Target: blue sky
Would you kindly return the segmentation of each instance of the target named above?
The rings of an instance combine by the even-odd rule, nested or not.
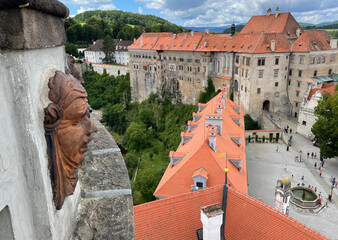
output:
[[[265,14],[267,9],[271,7],[273,14],[277,6],[280,8],[280,12],[291,12],[298,22],[316,23],[329,22],[338,20],[338,0],[60,0],[69,8],[72,16],[87,10],[94,10],[98,9],[105,10],[121,10],[135,13],[148,14],[159,16],[179,25],[193,27],[197,27],[212,26],[210,27],[222,26],[230,24],[233,20],[237,23],[244,23],[248,21],[252,15],[258,15]]]

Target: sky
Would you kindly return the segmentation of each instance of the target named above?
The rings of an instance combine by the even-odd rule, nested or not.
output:
[[[267,9],[271,8],[273,14],[278,6],[281,12],[291,12],[298,22],[312,23],[316,24],[326,22],[330,22],[338,20],[338,0],[58,0],[65,4],[70,10],[70,15],[73,16],[79,13],[90,10],[119,10],[136,13],[145,14],[149,14],[161,17],[173,23],[186,27],[212,27],[225,26],[230,24],[234,21],[236,23],[245,23],[254,15],[259,15],[266,14]]]

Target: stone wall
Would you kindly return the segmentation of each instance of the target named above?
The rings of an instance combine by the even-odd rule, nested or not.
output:
[[[108,239],[134,239],[134,229],[133,206],[132,194],[127,170],[120,150],[115,141],[108,131],[93,116],[92,119],[98,127],[98,132],[93,134],[91,143],[89,145],[89,149],[84,162],[79,170],[79,178],[81,185],[81,202],[78,213],[76,227],[72,239],[75,240]]]
[[[85,62],[85,66],[83,66],[83,71],[88,71],[89,69],[89,64],[91,64],[93,68],[94,71],[100,74],[102,74],[104,70],[105,69],[108,74],[115,77],[120,75],[124,75],[128,73],[129,73],[129,67],[127,66],[114,65],[106,64],[93,63]]]

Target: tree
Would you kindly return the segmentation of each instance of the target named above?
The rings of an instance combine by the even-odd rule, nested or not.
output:
[[[126,132],[126,136],[127,146],[132,149],[139,151],[147,145],[147,139],[148,141],[146,134],[146,125],[142,123],[140,123],[132,122],[128,128]]]
[[[260,129],[257,121],[254,121],[249,114],[247,114],[244,116],[245,126],[245,130],[256,130]]]
[[[72,43],[66,43],[65,48],[66,53],[67,53],[73,56],[78,57],[79,55],[76,45]]]
[[[337,84],[333,95],[326,93],[324,94],[322,99],[319,103],[315,110],[315,114],[318,118],[318,119],[311,129],[313,133],[318,139],[321,155],[324,158],[330,158],[338,156],[338,89]]]
[[[112,64],[114,61],[114,55],[115,47],[114,40],[109,36],[111,35],[107,35],[104,39],[103,43],[103,47],[102,49],[105,55],[105,58],[103,60],[104,63]]]

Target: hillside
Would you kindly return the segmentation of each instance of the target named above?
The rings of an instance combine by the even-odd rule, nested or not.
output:
[[[175,32],[174,33],[187,31],[187,29],[172,23],[162,18],[156,16],[150,15],[145,15],[134,13],[126,12],[118,10],[109,10],[105,11],[100,10],[88,11],[78,14],[73,18],[76,22],[80,23],[85,22],[89,19],[93,17],[105,20],[109,24],[113,24],[119,22],[125,24],[140,26],[144,27],[146,32],[155,32],[155,30]]]

